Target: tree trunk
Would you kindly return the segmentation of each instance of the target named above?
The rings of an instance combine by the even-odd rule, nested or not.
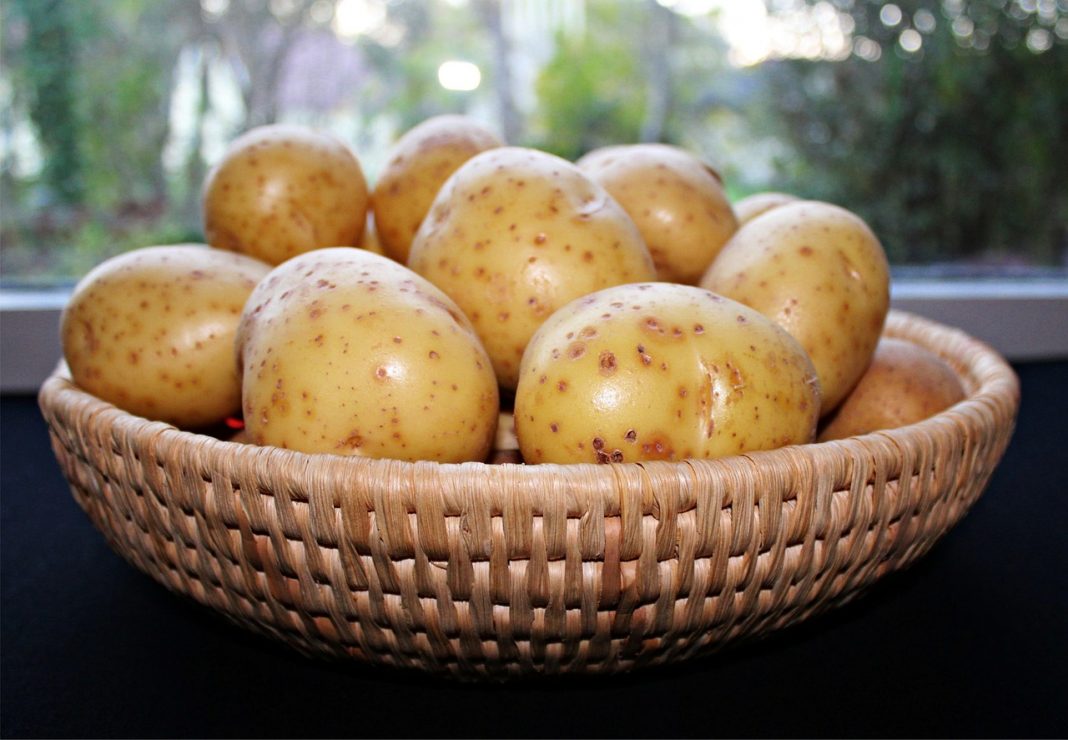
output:
[[[71,6],[62,0],[21,0],[17,6],[27,23],[27,36],[25,47],[29,82],[32,90],[30,98],[29,112],[46,154],[43,176],[45,183],[56,198],[65,205],[78,206],[84,201],[84,190],[81,172],[82,162],[78,144],[78,120],[73,79],[78,68],[75,47],[71,32]]]
[[[205,163],[201,152],[205,119],[209,107],[211,55],[208,43],[201,43],[199,51],[199,88],[193,135],[185,165],[185,176],[186,188],[182,212],[182,219],[185,224],[199,224],[201,219],[200,204],[200,189],[206,174]]]
[[[478,0],[476,7],[493,41],[494,72],[491,76],[496,98],[501,132],[506,142],[512,144],[518,142],[522,135],[522,123],[515,104],[510,61],[511,43],[503,26],[499,0]]]
[[[649,20],[648,33],[643,39],[642,54],[647,76],[646,108],[640,134],[641,142],[660,142],[666,139],[667,121],[672,102],[672,75],[669,55],[676,38],[676,14],[655,0],[646,0],[647,14]]]

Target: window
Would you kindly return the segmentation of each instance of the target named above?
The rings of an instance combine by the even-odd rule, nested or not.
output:
[[[278,120],[330,128],[354,147],[372,183],[396,135],[432,114],[461,111],[494,127],[511,143],[541,148],[571,159],[600,145],[648,140],[675,143],[702,155],[722,173],[731,198],[772,189],[839,203],[866,218],[884,243],[898,277],[1029,277],[1060,291],[1068,258],[1068,2],[1064,0],[385,0],[11,0],[0,6],[3,40],[0,76],[0,282],[10,295],[13,287],[67,285],[111,254],[147,244],[200,241],[199,184],[228,141],[246,128]]]

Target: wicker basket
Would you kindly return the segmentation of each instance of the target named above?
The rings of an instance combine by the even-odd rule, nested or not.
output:
[[[741,636],[765,633],[847,600],[887,572],[904,567],[927,551],[976,501],[1010,439],[1018,404],[1019,382],[1004,360],[988,347],[957,330],[892,311],[886,333],[924,345],[949,361],[965,382],[966,400],[919,424],[836,442],[799,446],[712,461],[556,466],[414,463],[314,455],[226,442],[132,416],[79,390],[58,372],[41,388],[40,405],[51,429],[54,450],[79,503],[117,551],[162,584],[308,653],[323,653],[465,677],[567,672],[611,672],[694,657]]]

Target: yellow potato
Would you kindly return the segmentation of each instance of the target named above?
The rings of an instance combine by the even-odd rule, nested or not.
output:
[[[403,265],[361,249],[340,247],[307,252],[279,266],[260,284],[247,302],[236,342],[243,370],[242,398],[247,435],[252,442],[316,453],[448,462],[484,459],[492,447],[498,416],[498,390],[491,364],[466,317],[447,296]]]
[[[662,144],[634,144],[597,149],[578,160],[577,166],[593,179],[601,184],[634,220],[651,254],[660,281],[696,284],[725,242],[737,230],[737,221],[718,174],[696,156],[680,148]]]
[[[779,206],[799,200],[795,195],[778,192],[769,191],[756,193],[745,197],[734,203],[733,209],[738,221],[739,227],[768,211]]]
[[[921,421],[951,406],[964,398],[964,390],[958,376],[948,364],[932,352],[905,340],[883,337],[878,343],[870,365],[851,393],[827,420],[819,435],[820,441],[850,437],[884,429],[891,429]]]
[[[134,414],[184,427],[197,427],[215,423],[240,410],[240,383],[233,351],[234,338],[244,303],[259,280],[267,274],[271,267],[249,257],[198,245],[151,246],[122,254],[98,265],[78,283],[61,319],[61,341],[74,382],[87,391]]]
[[[777,207],[744,225],[724,247],[701,281],[701,286],[757,309],[787,330],[806,349],[819,374],[823,396],[823,414],[829,413],[849,393],[867,367],[880,336],[889,306],[889,268],[881,244],[864,221],[854,214],[835,205],[811,201],[800,201]]]
[[[633,221],[603,188],[585,176],[572,163],[543,152],[513,146],[486,151],[467,161],[445,182],[413,242],[408,265],[450,295],[469,316],[492,360],[500,385],[514,389],[522,354],[532,334],[552,312],[574,298],[611,285],[655,279],[655,270],[649,253]]]
[[[247,254],[274,265],[303,252],[322,247],[356,245],[360,241],[369,204],[368,188],[358,159],[344,143],[327,133],[300,126],[278,124],[255,128],[234,140],[221,160],[208,174],[203,188],[202,209],[206,239],[213,246]]]
[[[459,166],[476,154],[504,145],[498,136],[472,119],[458,115],[442,115],[430,118],[406,132],[392,148],[372,194],[372,202],[383,253],[402,263],[406,263],[412,240],[442,185]]]
[[[708,458],[810,442],[815,434],[820,405],[819,386],[813,366],[799,344],[777,325],[750,308],[700,288],[666,283],[648,283],[612,287],[578,299],[558,311],[538,330],[524,355],[513,413],[520,450],[526,463],[628,462],[655,459]]]

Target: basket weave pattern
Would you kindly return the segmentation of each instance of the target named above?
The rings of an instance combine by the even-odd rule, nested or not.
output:
[[[886,334],[915,341],[947,359],[965,381],[967,400],[917,425],[835,442],[799,446],[717,460],[609,465],[448,465],[310,455],[221,441],[132,416],[77,389],[58,372],[39,393],[56,454],[77,501],[118,552],[155,579],[253,629],[276,637],[299,649],[468,677],[573,671],[610,672],[701,655],[734,638],[773,630],[850,599],[885,573],[905,566],[928,550],[977,500],[1010,439],[1020,394],[1015,374],[994,351],[954,329],[892,311]]]

